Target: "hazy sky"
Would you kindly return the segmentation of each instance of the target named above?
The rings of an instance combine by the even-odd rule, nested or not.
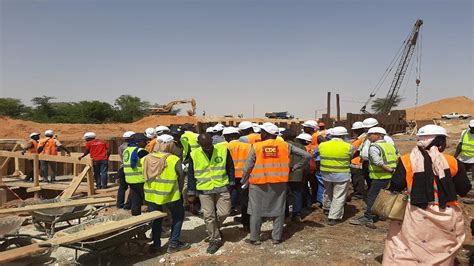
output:
[[[417,18],[423,19],[422,40],[422,80],[419,97],[420,104],[442,98],[463,95],[474,99],[473,80],[473,0],[345,1],[288,1],[172,0],[167,1],[119,0],[0,0],[1,45],[0,62],[0,97],[20,98],[29,105],[31,97],[45,95],[57,97],[57,101],[101,100],[111,102],[121,94],[133,94],[151,102],[166,103],[171,100],[193,98],[197,99],[199,115],[204,109],[208,115],[243,114],[251,117],[254,103],[256,117],[270,111],[289,111],[299,117],[313,117],[316,109],[319,117],[325,108],[327,90],[341,95],[342,112],[357,112],[402,44]],[[402,106],[413,106],[415,101],[414,73],[407,73],[408,83],[401,88],[405,101]],[[390,81],[376,95],[382,97],[387,93]]]

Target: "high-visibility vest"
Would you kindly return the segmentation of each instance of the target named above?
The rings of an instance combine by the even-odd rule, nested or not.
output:
[[[408,195],[410,195],[412,190],[414,173],[412,167],[410,158],[410,154],[405,154],[400,157],[402,163],[406,171],[406,177],[407,189]],[[450,169],[451,177],[453,177],[457,174],[458,170],[458,164],[456,159],[452,156],[445,154],[443,154],[447,161]],[[438,206],[438,191],[435,179],[433,182],[434,192],[434,200],[435,200],[434,204]],[[459,201],[451,201],[446,204],[449,206],[455,206],[459,205]]]
[[[143,168],[141,160],[138,160],[135,168],[131,168],[131,156],[134,150],[138,149],[137,153],[141,150],[145,150],[144,148],[132,147],[128,147],[124,150],[123,155],[123,166],[125,177],[126,182],[130,184],[143,183],[145,182],[145,179],[143,175]]]
[[[231,154],[233,160],[235,171],[235,178],[238,179],[242,178],[243,174],[244,165],[247,158],[249,154],[251,146],[251,144],[245,143],[238,141],[232,141],[228,143],[227,142],[227,147]]]
[[[39,143],[39,147],[43,147],[42,154],[51,155],[57,155],[58,153],[58,148],[56,144],[56,139],[52,138],[43,138],[45,139],[41,139]]]
[[[350,144],[341,140],[332,139],[332,140],[324,142],[319,145],[320,159],[320,168],[321,172],[338,173],[350,173],[351,148]]]
[[[356,150],[362,145],[366,138],[364,135],[363,137],[359,137],[355,140],[351,144],[355,151]],[[362,161],[359,154],[359,156],[355,157],[351,160],[351,165],[358,168],[362,166]]]
[[[263,141],[253,144],[256,157],[256,161],[249,179],[249,184],[285,183],[283,182],[288,182],[289,174],[289,164],[290,160],[289,155],[289,147],[288,143],[276,140],[275,138]]]
[[[157,138],[153,138],[153,139],[149,141],[145,148],[149,153],[153,152],[153,149],[155,145],[157,142]]]
[[[179,200],[181,195],[180,194],[178,180],[178,175],[175,170],[176,164],[180,158],[174,155],[169,155],[166,159],[166,166],[163,170],[160,176],[149,180],[146,180],[144,185],[145,199],[146,201],[162,205]],[[165,154],[159,153],[151,153],[143,158],[143,162],[147,156],[152,156],[156,157],[161,158],[165,156]]]
[[[397,152],[395,148],[392,144],[385,142],[379,142],[375,143],[371,143],[371,147],[374,146],[381,151],[381,156],[383,160],[385,165],[393,169],[395,169],[397,162],[398,157]],[[392,173],[386,171],[380,166],[373,164],[370,158],[370,152],[369,155],[369,175],[370,179],[391,179]]]
[[[32,140],[31,142],[32,144],[32,148],[31,146],[28,150],[29,153],[36,154],[38,153],[39,142],[35,140]]]
[[[312,140],[311,145],[314,147],[318,147],[319,145],[318,136],[320,135],[316,132],[312,134]]]
[[[212,156],[210,160],[201,147],[197,149],[191,150],[191,156],[193,163],[194,175],[197,183],[196,185],[196,189],[202,191],[208,191],[217,188],[223,187],[229,184],[226,168],[227,153],[228,153],[227,147],[224,145],[215,145],[214,147]]]
[[[180,139],[180,142],[183,148],[182,156],[182,160],[184,161],[189,153],[190,152],[190,148],[189,144],[186,140],[182,139]]]
[[[470,130],[465,130],[464,134],[463,135],[462,140],[461,155],[463,156],[470,157],[474,157],[474,134],[472,134],[468,131]]]
[[[197,136],[194,132],[188,131],[186,131],[182,134],[181,139],[181,140],[187,142],[190,146],[192,150],[197,149],[200,147],[197,141]]]
[[[261,141],[261,135],[257,133],[252,133],[248,135],[247,134],[248,142],[249,144],[253,144]]]
[[[281,136],[277,136],[276,140],[281,141],[285,141]]]

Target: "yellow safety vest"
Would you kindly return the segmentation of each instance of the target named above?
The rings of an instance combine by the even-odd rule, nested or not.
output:
[[[200,147],[197,141],[197,134],[196,134],[193,132],[189,131],[185,131],[185,133],[183,133],[180,140],[183,142],[187,142],[190,146],[192,150],[197,149]]]
[[[393,169],[396,167],[398,158],[397,156],[397,152],[395,148],[392,144],[385,142],[378,142],[376,143],[372,143],[371,146],[375,146],[381,151],[381,155],[385,165]],[[380,166],[375,165],[370,158],[370,152],[369,155],[369,175],[370,179],[389,179],[392,177],[392,173],[387,172]]]
[[[323,142],[319,144],[320,160],[320,168],[321,172],[338,173],[350,173],[351,147],[349,143],[339,140],[334,139],[329,141]]]
[[[135,149],[141,150],[145,150],[144,148],[132,147],[128,147],[124,150],[123,155],[123,166],[125,177],[126,182],[129,184],[144,183],[145,181],[143,174],[142,164],[141,160],[138,160],[138,161],[135,168],[131,168],[131,155]]]
[[[180,194],[178,180],[178,175],[175,170],[176,164],[180,158],[174,155],[169,155],[166,159],[166,166],[160,176],[154,178],[146,181],[144,185],[145,199],[146,201],[162,205],[179,200],[181,195]],[[160,158],[164,157],[166,154],[157,153],[153,153],[147,156],[154,156]]]
[[[226,168],[227,153],[228,151],[225,145],[215,145],[214,148],[211,160],[210,160],[201,148],[196,149],[191,151],[191,157],[193,161],[194,176],[195,176],[197,184],[196,185],[196,189],[202,191],[213,190],[211,189],[223,187],[229,184]]]
[[[470,157],[474,157],[474,134],[470,134],[469,130],[466,130],[463,135],[462,140],[461,155],[463,156]]]

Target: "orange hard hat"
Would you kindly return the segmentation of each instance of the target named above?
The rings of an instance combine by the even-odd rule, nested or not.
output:
[[[319,127],[324,126],[325,126],[325,123],[323,122],[319,122],[318,125]]]

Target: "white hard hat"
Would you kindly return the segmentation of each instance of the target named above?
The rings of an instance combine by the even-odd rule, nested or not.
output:
[[[136,133],[133,131],[127,131],[125,132],[124,132],[122,137],[125,138],[129,138],[134,134]]]
[[[378,125],[378,121],[374,118],[368,118],[364,120],[363,123],[364,128],[370,128],[375,126]]]
[[[331,135],[334,136],[341,136],[348,135],[348,132],[346,128],[341,126],[337,126],[337,127],[331,129]]]
[[[259,124],[255,123],[251,124],[253,125],[253,130],[255,133],[259,133],[261,130],[261,126]]]
[[[286,129],[287,128],[279,127],[279,133],[281,133],[285,131]]]
[[[357,121],[352,124],[352,128],[350,129],[355,130],[364,128],[364,123],[360,121]]]
[[[46,130],[45,132],[45,136],[50,137],[52,137],[54,135],[54,131],[52,130]]]
[[[168,127],[164,126],[159,126],[155,128],[155,133],[157,134],[162,133],[166,131],[169,132],[170,130]]]
[[[253,126],[252,122],[248,121],[243,121],[239,123],[238,128],[240,130],[245,130],[253,127]]]
[[[153,128],[147,128],[145,131],[145,133],[146,137],[150,139],[154,137],[155,135],[155,129]]]
[[[214,128],[215,132],[217,132],[222,131],[225,127],[223,124],[219,123],[215,125]]]
[[[275,124],[268,122],[267,122],[260,126],[259,126],[261,129],[270,134],[274,135],[278,135],[279,131],[279,129]]]
[[[304,141],[311,142],[312,140],[312,136],[310,134],[304,133],[299,134],[296,138],[297,139],[306,140]]]
[[[93,132],[86,132],[83,137],[85,139],[92,139],[96,138],[96,134]]]
[[[214,132],[214,127],[209,127],[206,129],[206,133],[214,133],[215,131]]]
[[[469,127],[474,127],[474,120],[470,120],[469,125]]]
[[[440,126],[434,125],[435,124],[430,124],[420,128],[418,131],[417,136],[431,136],[431,135],[435,136],[437,135],[448,136],[446,129]]]
[[[174,138],[170,135],[166,134],[164,134],[157,137],[157,142],[162,143],[169,143],[174,142]]]
[[[223,129],[223,135],[234,134],[239,134],[239,129],[234,127],[227,127]]]
[[[380,134],[387,135],[387,133],[385,129],[381,127],[373,127],[368,130],[368,134]]]
[[[309,127],[314,129],[318,129],[318,123],[316,121],[312,120],[308,120],[306,121],[301,125],[304,127]]]
[[[34,132],[30,134],[30,138],[34,136],[40,135],[40,133]]]

